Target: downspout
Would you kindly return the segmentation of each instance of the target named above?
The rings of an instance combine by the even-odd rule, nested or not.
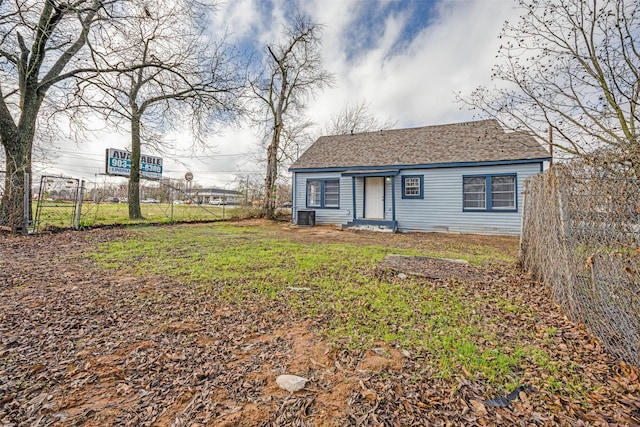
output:
[[[392,205],[392,221],[396,222],[396,217],[395,204],[396,200],[395,191],[395,176],[391,175],[391,185]]]
[[[352,175],[352,193],[353,213],[353,220],[355,223],[356,219],[356,177]]]
[[[297,204],[296,179],[297,181],[296,174],[295,170],[292,174],[292,218],[291,220],[293,224],[297,224],[297,213],[296,208]]]

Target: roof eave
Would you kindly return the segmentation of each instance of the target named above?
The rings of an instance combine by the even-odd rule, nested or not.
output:
[[[364,166],[336,166],[314,167],[296,167],[293,165],[287,170],[290,172],[341,172],[348,170],[356,171],[361,170],[402,169],[431,169],[442,168],[465,167],[490,166],[514,164],[540,163],[546,161],[550,161],[551,157],[545,157],[522,159],[498,160],[467,162],[434,163],[428,164],[400,164],[380,165],[374,166],[370,165]]]

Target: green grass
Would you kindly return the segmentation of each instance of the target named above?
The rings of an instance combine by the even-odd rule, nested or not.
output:
[[[81,227],[88,227],[101,225],[128,224],[166,223],[179,222],[214,221],[236,217],[243,217],[246,213],[237,206],[226,206],[223,210],[223,206],[197,205],[173,205],[165,203],[150,204],[140,204],[144,219],[138,220],[130,220],[128,213],[128,204],[83,202],[80,223]],[[41,208],[39,220],[40,224],[39,228],[43,229],[47,226],[67,228],[72,227],[71,221],[73,205],[67,202],[44,202]],[[34,216],[36,210],[34,205]]]
[[[471,263],[481,266],[495,260],[488,253],[501,260],[513,261],[513,256],[490,247],[468,246],[464,242],[420,251],[407,247],[324,242],[298,242],[280,233],[266,232],[259,228],[220,223],[210,225],[194,227],[159,227],[138,229],[135,238],[102,244],[94,256],[102,266],[142,276],[155,275],[172,278],[201,292],[209,292],[226,302],[239,304],[256,302],[287,305],[293,314],[301,318],[312,317],[325,320],[323,333],[334,345],[349,348],[369,348],[382,342],[411,352],[430,361],[435,375],[450,378],[463,370],[473,377],[503,387],[517,385],[520,367],[525,359],[542,364],[549,364],[540,350],[536,353],[528,346],[518,346],[504,337],[498,325],[503,321],[501,313],[520,314],[529,312],[529,308],[498,294],[486,295],[468,292],[463,284],[452,282],[446,287],[414,279],[380,278],[373,270],[388,253],[468,259]],[[311,288],[307,291],[291,291],[288,287]],[[493,310],[482,310],[489,305]]]

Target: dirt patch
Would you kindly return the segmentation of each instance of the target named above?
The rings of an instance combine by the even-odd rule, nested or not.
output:
[[[517,252],[519,239],[513,236],[477,235],[467,235],[427,232],[405,233],[381,233],[353,230],[344,230],[335,226],[323,226],[306,227],[293,225],[287,222],[268,222],[264,220],[255,219],[236,222],[238,226],[260,227],[261,232],[284,236],[296,241],[330,242],[335,243],[371,244],[376,245],[419,250],[446,251],[464,241],[467,246],[487,246],[493,248],[499,253],[511,256]]]
[[[401,370],[406,358],[402,353],[395,349],[386,349],[382,343],[380,346],[372,348],[371,350],[366,352],[365,356],[358,364],[357,369],[362,371],[379,372],[386,369],[397,370]]]
[[[568,398],[561,383],[556,390],[538,385],[538,393],[524,393],[507,408],[487,408],[482,401],[505,391],[497,390],[461,371],[453,380],[441,380],[427,356],[380,344],[368,349],[353,350],[329,344],[318,334],[327,319],[295,319],[283,305],[262,303],[233,306],[179,282],[156,277],[131,277],[98,268],[83,252],[101,242],[135,237],[136,231],[120,229],[26,237],[0,236],[0,423],[4,426],[138,425],[173,426],[271,426],[478,425],[632,425],[640,423],[640,385],[636,368],[625,365],[606,353],[598,341],[563,316],[542,286],[514,270],[480,271],[465,265],[430,259],[394,259],[388,268],[421,274],[427,287],[429,278],[446,281],[455,276],[455,285],[479,295],[495,293],[531,307],[531,315],[517,317],[501,310],[509,330],[535,331],[535,344],[551,355],[554,370],[573,366],[596,392],[578,401]],[[330,227],[305,228],[254,220],[242,225],[261,227],[261,233],[272,233],[305,242],[344,242],[424,249],[443,249],[462,240],[470,245],[490,243],[498,250],[513,254],[518,240],[511,238],[425,234],[393,235],[343,231]],[[277,387],[274,379],[285,372],[310,379],[304,390],[291,394]],[[543,385],[546,372],[526,359],[516,380]]]
[[[481,272],[469,265],[467,261],[449,259],[415,256],[406,256],[390,254],[385,256],[379,267],[382,272],[392,271],[409,275],[433,279],[443,280],[453,278],[461,280],[477,280],[483,277]]]

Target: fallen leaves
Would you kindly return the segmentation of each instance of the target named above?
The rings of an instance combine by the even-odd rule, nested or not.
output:
[[[211,295],[158,277],[125,277],[99,270],[81,251],[100,241],[127,237],[132,231],[104,230],[89,233],[69,233],[31,238],[0,237],[0,424],[9,426],[46,425],[273,426],[482,425],[630,425],[640,423],[640,385],[637,368],[617,361],[579,326],[568,321],[538,284],[512,271],[483,271],[462,265],[454,265],[467,278],[447,286],[463,286],[470,292],[485,295],[499,293],[501,297],[530,308],[524,315],[514,315],[500,307],[484,307],[490,314],[501,313],[509,326],[502,335],[530,332],[536,346],[549,355],[547,371],[527,358],[514,376],[539,388],[539,394],[519,391],[508,407],[488,407],[486,400],[505,393],[462,367],[457,377],[444,381],[430,361],[427,353],[380,344],[368,349],[335,348],[302,354],[310,349],[299,340],[312,334],[313,321],[292,318],[285,307],[254,300],[241,307],[224,304]],[[310,382],[294,394],[278,389],[273,379],[292,368]],[[578,377],[590,392],[581,399],[571,395],[570,384],[559,382],[550,388],[551,379]],[[447,277],[446,264],[429,261],[431,268],[445,266],[434,276]],[[329,348],[316,337],[318,348]],[[288,333],[303,326],[305,333]]]
[[[469,403],[476,415],[480,416],[484,416],[488,414],[487,410],[485,406],[481,401],[473,399],[472,398],[469,402]]]

